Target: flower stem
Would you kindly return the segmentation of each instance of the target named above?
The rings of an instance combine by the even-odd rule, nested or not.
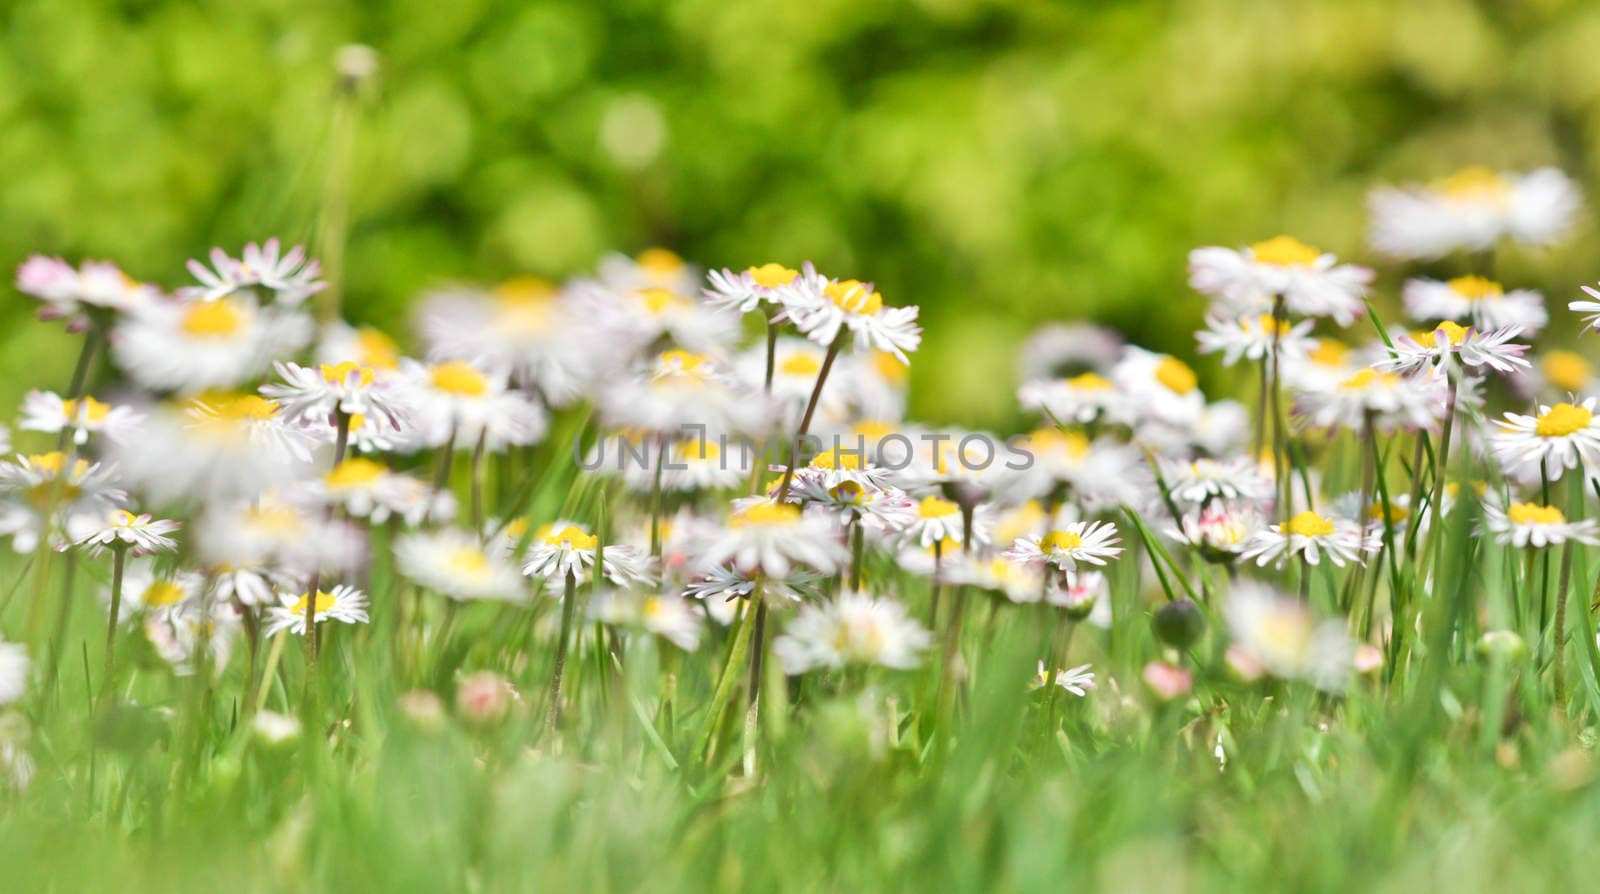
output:
[[[113,687],[114,657],[117,629],[120,617],[126,558],[127,546],[119,542],[113,548],[113,568],[110,606],[108,620],[102,688],[102,694],[110,693]]]
[[[785,502],[788,497],[790,484],[796,467],[799,461],[799,441],[807,434],[827,378],[846,337],[846,330],[841,330],[829,346],[793,442],[790,446],[790,457],[778,493],[778,502]]]
[[[727,659],[714,691],[711,704],[697,739],[696,754],[703,754],[707,764],[713,759],[714,753],[712,745],[723,714],[731,699],[738,668],[742,667],[751,643],[757,609],[747,604],[744,611]],[[760,598],[753,594],[752,599]]]
[[[550,704],[548,716],[547,731],[553,736],[558,729],[561,717],[562,681],[568,653],[568,642],[571,636],[577,598],[577,582],[575,573],[569,571],[566,577],[561,616],[560,630],[550,690]]]

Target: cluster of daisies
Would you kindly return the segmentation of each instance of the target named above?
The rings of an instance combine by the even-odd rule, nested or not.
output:
[[[921,339],[916,306],[895,306],[875,284],[777,264],[702,272],[664,249],[603,259],[596,273],[560,284],[526,276],[491,286],[458,284],[423,295],[415,314],[416,356],[382,330],[312,317],[306,300],[326,287],[316,262],[273,241],[189,263],[194,283],[171,291],[132,279],[111,264],[32,257],[17,272],[16,287],[84,339],[71,386],[27,395],[15,437],[31,445],[0,464],[0,534],[44,568],[55,553],[109,564],[104,689],[117,691],[117,644],[136,636],[180,674],[213,674],[242,663],[247,707],[264,705],[286,637],[303,637],[312,683],[320,639],[385,613],[426,625],[426,609],[487,601],[549,613],[526,667],[550,666],[550,725],[559,724],[567,652],[647,638],[678,652],[715,652],[709,738],[751,664],[755,690],[764,653],[792,676],[864,665],[899,670],[937,663],[941,690],[964,685],[962,622],[977,598],[1040,612],[1037,689],[1085,697],[1097,684],[1092,662],[1062,667],[1103,647],[1072,632],[1110,626],[1117,611],[1150,615],[1159,653],[1140,676],[1157,700],[1182,699],[1205,673],[1301,680],[1330,691],[1398,660],[1413,601],[1398,598],[1402,567],[1437,587],[1446,570],[1429,564],[1444,519],[1468,495],[1494,544],[1528,552],[1600,541],[1584,495],[1600,488],[1600,430],[1591,365],[1572,350],[1529,351],[1550,317],[1541,294],[1493,280],[1493,252],[1506,241],[1544,245],[1566,232],[1581,201],[1572,183],[1553,169],[1522,175],[1470,169],[1436,184],[1375,192],[1371,243],[1382,255],[1456,275],[1407,279],[1398,293],[1406,321],[1371,318],[1375,273],[1289,236],[1190,253],[1190,283],[1209,303],[1197,350],[1254,373],[1253,400],[1208,400],[1192,367],[1089,324],[1045,326],[1021,348],[1019,401],[1034,427],[1015,435],[920,425],[905,418],[908,364]],[[551,467],[576,468],[605,494],[605,511],[583,518],[529,517],[520,498]],[[31,664],[19,645],[0,645],[0,704],[26,696]],[[502,703],[505,685],[473,679],[471,703]],[[545,443],[557,419],[578,420],[579,444]],[[1570,305],[1600,328],[1600,291]],[[1228,633],[1215,653],[1198,648],[1213,617]],[[1492,417],[1491,400],[1528,409]],[[1520,618],[1513,634],[1541,636]],[[374,568],[399,574],[375,586]]]

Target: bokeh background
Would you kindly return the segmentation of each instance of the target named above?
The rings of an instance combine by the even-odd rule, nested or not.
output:
[[[342,44],[364,42],[381,54],[381,73],[356,108],[345,297],[349,316],[404,331],[406,304],[431,283],[533,272],[557,278],[589,270],[602,253],[659,244],[713,266],[813,259],[826,270],[876,281],[893,302],[922,305],[928,339],[913,368],[914,411],[936,420],[988,425],[1011,417],[1014,349],[1033,324],[1049,319],[1096,318],[1151,346],[1189,353],[1203,305],[1185,286],[1184,255],[1195,244],[1248,242],[1284,231],[1359,260],[1372,260],[1364,245],[1364,193],[1377,182],[1439,177],[1467,164],[1563,166],[1593,195],[1600,184],[1600,5],[1588,0],[1230,0],[1047,2],[808,0],[537,2],[405,0],[295,3],[284,0],[9,0],[0,14],[0,265],[10,270],[31,251],[116,260],[137,277],[179,285],[185,258],[269,235],[315,242],[336,128],[334,60]],[[0,406],[12,407],[31,383],[63,387],[70,363],[58,327],[29,322],[30,304],[11,290],[0,304]],[[1502,260],[1502,277],[1563,301],[1600,274],[1591,211],[1563,248]],[[1380,288],[1391,293],[1399,272],[1386,269]]]

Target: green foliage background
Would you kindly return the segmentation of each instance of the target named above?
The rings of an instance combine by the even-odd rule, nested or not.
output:
[[[1100,318],[1146,344],[1188,352],[1201,307],[1184,286],[1184,254],[1193,244],[1247,242],[1285,229],[1329,249],[1363,258],[1364,194],[1375,182],[1439,176],[1466,164],[1563,166],[1595,191],[1600,172],[1600,7],[1582,0],[1244,0],[1044,2],[806,0],[543,2],[380,0],[296,4],[291,0],[34,0],[8,3],[0,36],[0,266],[10,269],[30,251],[116,259],[138,277],[178,284],[184,258],[270,234],[313,240],[324,189],[337,47],[363,41],[382,53],[382,77],[360,117],[347,276],[349,313],[402,328],[407,302],[439,279],[584,272],[603,251],[662,244],[715,266],[811,258],[830,271],[876,280],[894,302],[923,305],[929,341],[914,370],[916,410],[930,417],[990,425],[1008,416],[1014,345],[1038,320]],[[29,306],[14,294],[0,305],[0,401],[9,406],[65,344],[54,329],[23,324]],[[1598,274],[1589,226],[1567,248],[1507,273],[1562,300]]]

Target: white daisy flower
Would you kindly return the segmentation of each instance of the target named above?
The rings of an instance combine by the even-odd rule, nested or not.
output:
[[[738,338],[740,325],[737,312],[690,297],[699,294],[697,271],[672,252],[661,249],[649,249],[634,260],[615,254],[601,260],[598,279],[574,281],[570,290],[581,320],[596,330],[600,339],[619,348],[616,358],[625,361],[639,351],[658,350],[662,342],[680,345],[697,352],[720,354]]]
[[[141,415],[130,407],[109,405],[90,396],[66,400],[54,392],[32,390],[25,396],[19,429],[59,434],[64,429],[70,429],[75,443],[81,446],[87,443],[91,434],[104,434],[113,439],[118,438],[141,419]]]
[[[1560,349],[1546,349],[1539,354],[1537,367],[1524,372],[1520,380],[1515,380],[1520,394],[1530,399],[1542,393],[1552,393],[1565,396],[1600,390],[1600,380],[1593,365],[1581,355],[1573,351]]]
[[[309,593],[298,594],[280,593],[279,604],[268,608],[264,633],[268,638],[286,630],[296,635],[306,635],[306,610],[313,610],[313,622],[319,624],[331,619],[347,624],[368,623],[368,600],[365,594],[350,586],[341,584],[328,591],[318,590],[315,594],[315,606],[307,605],[311,598]]]
[[[1387,515],[1387,523],[1398,536],[1412,520],[1409,493],[1391,493],[1387,507],[1377,493],[1367,494],[1367,502],[1363,506],[1361,494],[1352,492],[1335,500],[1332,505],[1334,512],[1344,517],[1359,519],[1367,529],[1374,531],[1382,539]],[[1442,503],[1443,515],[1448,515],[1448,509],[1452,499],[1449,491],[1459,486],[1452,482],[1447,484],[1446,498]],[[1425,532],[1428,524],[1428,516],[1425,512],[1422,517],[1416,520],[1420,526],[1419,530]],[[1425,508],[1431,496],[1426,494],[1422,501]]]
[[[848,551],[840,541],[836,523],[825,515],[818,513],[803,513],[799,507],[762,500],[736,511],[729,519],[726,527],[709,539],[700,555],[699,567],[707,570],[730,563],[738,570],[749,573],[759,572],[771,578],[786,579],[798,566],[831,575],[848,560]]]
[[[1017,398],[1025,410],[1042,413],[1060,423],[1088,424],[1113,412],[1122,397],[1112,382],[1095,372],[1085,372],[1069,378],[1059,379],[1039,379],[1026,381],[1018,389]]]
[[[773,650],[787,675],[798,675],[817,668],[839,668],[851,665],[874,665],[897,669],[910,669],[919,665],[921,653],[932,643],[932,635],[908,615],[902,603],[845,591],[831,602],[815,605],[804,605],[785,633],[774,641]]]
[[[1169,538],[1196,549],[1206,560],[1223,564],[1232,564],[1266,524],[1259,511],[1251,505],[1233,505],[1215,502],[1198,511],[1184,514],[1176,527],[1169,527],[1164,532]]]
[[[852,279],[836,280],[820,275],[807,261],[799,278],[777,290],[790,318],[804,335],[820,345],[830,346],[843,328],[853,334],[855,348],[860,351],[870,349],[888,352],[905,365],[909,365],[908,353],[916,350],[921,343],[921,329],[916,324],[919,307],[890,307],[871,284]]]
[[[649,247],[632,258],[619,253],[611,253],[602,258],[598,264],[599,284],[618,292],[657,288],[669,290],[681,294],[692,294],[698,283],[698,271],[673,251],[660,247]]]
[[[1093,666],[1087,663],[1069,669],[1057,671],[1053,681],[1055,685],[1078,697],[1086,697],[1089,691],[1096,689],[1095,674],[1089,669]],[[1041,672],[1044,664],[1040,662]]]
[[[255,395],[210,391],[180,405],[159,405],[118,441],[112,442],[109,454],[122,474],[156,503],[187,501],[198,503],[254,497],[268,489],[300,479],[312,460],[313,436],[304,430],[284,425],[277,404]]]
[[[1106,327],[1088,323],[1048,323],[1034,330],[1021,347],[1018,358],[1018,380],[1024,382],[1068,378],[1083,372],[1106,372],[1116,363],[1122,352],[1124,343],[1120,333]]]
[[[547,579],[558,596],[560,586],[570,574],[581,584],[588,581],[598,558],[602,564],[606,578],[618,586],[626,587],[635,584],[651,585],[654,581],[652,557],[627,544],[610,544],[601,549],[598,538],[581,525],[566,520],[558,520],[541,526],[530,541],[522,571],[527,576]]]
[[[1195,248],[1189,255],[1190,285],[1201,293],[1219,299],[1234,316],[1271,312],[1275,297],[1281,296],[1288,311],[1301,316],[1328,317],[1341,326],[1348,326],[1365,314],[1363,298],[1374,273],[1370,268],[1339,263],[1333,254],[1323,252],[1289,236],[1283,235],[1236,250],[1222,247]]]
[[[748,313],[764,306],[772,308],[776,316],[782,312],[783,304],[778,291],[781,287],[789,285],[800,275],[798,271],[776,263],[769,262],[737,273],[727,268],[710,271],[707,278],[710,285],[701,291],[706,303],[714,307],[737,310],[741,313]]]
[[[591,619],[611,626],[635,628],[660,637],[687,652],[696,651],[702,638],[704,613],[683,597],[608,588],[595,594],[591,600],[589,610]]]
[[[68,466],[67,459],[61,452],[53,451],[45,454],[17,455],[13,461],[0,461],[0,537],[12,536],[14,549],[20,554],[35,551],[48,525],[50,546],[58,545],[63,534],[78,530],[88,519],[103,520],[127,495],[118,487],[114,469],[79,457]],[[48,519],[45,512],[53,507],[54,511]]]
[[[403,387],[398,380],[373,368],[346,361],[335,364],[322,364],[316,368],[303,367],[293,362],[280,362],[273,364],[284,384],[270,383],[261,386],[260,393],[278,403],[283,420],[289,424],[330,423],[338,413],[382,420],[391,429],[405,428],[408,414]]]
[[[674,441],[668,449],[662,473],[662,485],[665,490],[691,493],[705,490],[743,488],[755,464],[755,447],[741,442],[711,437],[691,437]],[[653,455],[646,458],[646,473],[653,479],[654,465],[658,457]],[[653,481],[639,489],[647,490],[653,486]]]
[[[1370,362],[1351,349],[1349,345],[1337,339],[1328,337],[1318,337],[1304,358],[1281,365],[1280,371],[1287,385],[1292,389],[1334,385],[1343,381]],[[1386,348],[1372,359],[1387,353]]]
[[[382,463],[363,457],[352,457],[342,461],[322,478],[318,492],[323,501],[342,507],[351,517],[368,519],[374,524],[383,524],[392,516],[397,516],[413,527],[426,521],[447,522],[453,517],[455,508],[454,498],[447,492],[436,492],[431,485],[408,475],[395,472]]]
[[[275,357],[296,353],[309,342],[313,328],[307,315],[286,308],[262,307],[246,292],[210,301],[152,301],[120,320],[112,336],[112,355],[119,367],[141,386],[154,391],[193,392],[210,388],[231,388],[261,375]]]
[[[1498,283],[1476,275],[1459,277],[1446,281],[1427,279],[1410,279],[1404,285],[1403,296],[1407,312],[1413,319],[1466,321],[1478,329],[1488,331],[1519,325],[1530,338],[1546,325],[1548,318],[1541,293],[1526,289],[1507,291]]]
[[[508,556],[502,549],[484,547],[472,534],[452,528],[431,532],[415,532],[398,537],[394,550],[396,561],[401,573],[427,589],[457,601],[484,600],[522,601],[526,598],[523,579],[507,560]]]
[[[1004,554],[1006,558],[1019,563],[1034,566],[1049,566],[1070,574],[1077,571],[1079,563],[1101,566],[1120,555],[1123,550],[1115,545],[1120,542],[1115,525],[1107,522],[1079,521],[1050,531],[1041,536],[1018,538]]]
[[[177,531],[181,526],[178,522],[154,518],[148,514],[136,514],[122,509],[115,509],[96,524],[82,526],[76,533],[74,544],[80,547],[87,547],[91,555],[99,555],[108,549],[125,550],[136,556],[146,555],[158,552],[170,552],[176,549],[176,542],[168,535]]]
[[[0,706],[8,705],[19,701],[26,693],[29,679],[30,663],[25,645],[0,641]]]
[[[817,597],[824,580],[823,575],[806,571],[794,571],[784,578],[769,578],[761,570],[743,571],[729,565],[705,568],[684,585],[684,597],[703,601],[708,611],[715,613],[719,611],[719,606],[731,606],[735,600],[750,598],[759,589],[762,596],[769,604],[788,605]],[[719,617],[719,623],[727,624],[727,619]]]
[[[1275,561],[1280,568],[1292,558],[1302,558],[1308,565],[1319,565],[1324,556],[1337,567],[1343,567],[1348,563],[1363,564],[1363,554],[1376,552],[1382,543],[1371,530],[1345,519],[1325,517],[1307,509],[1282,524],[1274,524],[1254,535],[1240,555],[1243,560],[1255,560],[1259,567]]]
[[[194,674],[196,654],[204,643],[208,645],[209,663],[215,675],[220,675],[226,670],[240,627],[240,616],[233,606],[226,604],[213,604],[208,614],[199,603],[185,603],[170,611],[144,614],[143,631],[155,654],[170,664],[174,673],[182,677]]]
[[[806,339],[785,336],[778,339],[775,348],[770,398],[781,418],[781,429],[791,431],[796,428],[813,391],[825,358],[826,351]],[[858,372],[836,362],[817,404],[812,431],[828,428],[831,424],[845,425],[854,417],[854,405],[860,393],[861,376],[847,373]],[[765,345],[758,345],[739,355],[734,368],[747,393],[753,394],[765,392],[766,354]]]
[[[315,260],[308,260],[303,246],[296,245],[286,253],[281,253],[278,239],[271,238],[261,245],[252,242],[246,245],[239,260],[232,258],[217,247],[210,252],[211,268],[191,258],[186,267],[201,285],[179,289],[180,297],[202,301],[215,301],[245,290],[263,289],[269,292],[277,303],[294,306],[327,287],[327,283],[320,280],[320,264]]]
[[[1470,326],[1464,327],[1448,320],[1440,323],[1432,330],[1400,336],[1395,342],[1392,355],[1374,364],[1378,370],[1408,374],[1443,372],[1457,364],[1474,371],[1491,370],[1502,373],[1510,373],[1530,365],[1522,356],[1528,349],[1527,345],[1510,343],[1522,331],[1516,326],[1485,332]]]
[[[425,445],[437,448],[451,442],[456,450],[474,450],[481,439],[488,452],[501,452],[508,447],[537,443],[545,436],[547,427],[546,412],[521,393],[508,390],[504,376],[486,371],[471,363],[455,360],[425,365],[407,359],[401,361],[401,374],[411,385],[399,402],[410,407],[408,425],[414,427]]]
[[[419,327],[428,348],[428,357],[434,361],[468,361],[509,376],[518,387],[534,389],[553,406],[565,405],[578,397],[594,375],[596,364],[581,334],[581,318],[571,296],[539,277],[516,277],[486,291],[474,288],[452,288],[425,296],[419,316]]]
[[[1377,189],[1368,197],[1372,221],[1370,243],[1379,251],[1393,257],[1409,259],[1435,258],[1457,250],[1482,251],[1506,237],[1529,245],[1546,245],[1555,241],[1568,230],[1582,202],[1578,187],[1565,174],[1553,168],[1543,168],[1524,174],[1498,173],[1484,167],[1470,167],[1432,185]]]
[[[835,515],[842,522],[859,521],[873,531],[898,532],[908,527],[917,517],[917,504],[899,489],[891,486],[878,486],[850,479],[840,480],[830,486],[828,482],[833,479],[832,470],[807,468],[798,471],[792,483],[790,498],[799,500],[804,506],[821,508]]]
[[[323,325],[319,332],[315,355],[319,363],[333,365],[351,363],[385,372],[392,372],[398,370],[401,351],[394,339],[381,330],[370,326],[355,327],[339,319]]]
[[[1277,321],[1269,314],[1248,314],[1235,319],[1209,313],[1205,318],[1206,329],[1196,332],[1199,354],[1222,353],[1223,366],[1232,366],[1241,359],[1259,362],[1270,357],[1276,341],[1280,365],[1303,361],[1317,341],[1309,335],[1315,323],[1311,318],[1292,325],[1288,320]]]
[[[147,614],[166,614],[195,607],[203,590],[204,582],[201,575],[189,571],[177,570],[157,574],[157,560],[142,559],[129,561],[124,574],[121,622],[132,622],[135,617]],[[101,602],[109,608],[111,597],[111,587],[107,586],[100,592]]]
[[[598,402],[601,415],[609,426],[677,437],[682,435],[685,426],[701,426],[711,435],[760,431],[767,416],[764,404],[706,355],[675,349],[659,354],[639,376],[617,376],[601,393]]]
[[[1582,462],[1587,468],[1595,468],[1600,457],[1600,419],[1595,415],[1596,398],[1590,397],[1577,404],[1559,403],[1552,406],[1539,405],[1537,415],[1531,416],[1507,412],[1490,439],[1491,448],[1506,473],[1524,480],[1537,480],[1542,465],[1550,480],[1556,480]]]
[[[1441,419],[1447,400],[1445,378],[1429,376],[1405,377],[1369,368],[1358,369],[1340,382],[1322,382],[1302,388],[1294,396],[1294,412],[1315,427],[1361,431],[1370,417],[1374,430],[1388,434],[1398,430],[1433,430]]]
[[[1354,647],[1345,631],[1345,622],[1341,619],[1317,620],[1302,601],[1280,595],[1266,585],[1242,579],[1233,585],[1224,608],[1228,629],[1236,645],[1268,672],[1280,678],[1302,680],[1320,689],[1337,691],[1343,688],[1351,671]]]
[[[1231,502],[1242,500],[1258,501],[1271,498],[1274,484],[1271,479],[1263,475],[1259,464],[1248,457],[1233,457],[1222,459],[1197,459],[1186,463],[1164,459],[1159,462],[1171,498],[1180,504],[1188,504],[1200,509],[1215,500]]]
[[[251,499],[211,504],[197,522],[195,537],[199,557],[206,565],[228,569],[276,568],[284,572],[307,576],[322,570],[351,574],[369,560],[364,535],[347,522],[330,518],[320,506],[302,505],[268,493]]]
[[[88,324],[88,311],[99,310],[128,314],[160,298],[160,292],[155,287],[135,281],[114,265],[106,262],[84,261],[78,269],[60,258],[33,255],[18,268],[15,283],[18,290],[41,301],[40,319],[69,319],[69,328],[82,328]]]
[[[1569,302],[1568,307],[1571,311],[1582,314],[1588,314],[1584,321],[1586,331],[1600,331],[1600,290],[1585,285],[1581,287],[1582,291],[1595,300],[1578,300]]]
[[[1122,400],[1114,415],[1114,419],[1136,426],[1145,422],[1153,422],[1185,429],[1193,425],[1203,412],[1205,400],[1198,387],[1198,378],[1191,368],[1176,358],[1129,346],[1110,374],[1121,394]]]
[[[1043,591],[1045,603],[1064,609],[1069,618],[1080,620],[1088,617],[1101,602],[1109,597],[1109,582],[1103,573],[1096,571],[1082,571],[1065,579],[1055,575],[1048,578]]]
[[[1523,548],[1543,548],[1562,545],[1570,541],[1591,545],[1600,544],[1600,528],[1592,518],[1569,522],[1563,512],[1556,507],[1528,502],[1515,502],[1503,510],[1493,501],[1485,501],[1484,506],[1484,528],[1495,535],[1496,543]]]
[[[958,552],[965,536],[963,515],[958,504],[930,494],[914,504],[916,513],[914,520],[904,526],[901,535],[907,543],[913,543],[923,549],[929,549],[936,543],[952,545],[951,553]],[[974,510],[972,521],[972,533],[975,546],[987,545],[990,541],[993,522],[993,508],[988,504],[979,504]]]

